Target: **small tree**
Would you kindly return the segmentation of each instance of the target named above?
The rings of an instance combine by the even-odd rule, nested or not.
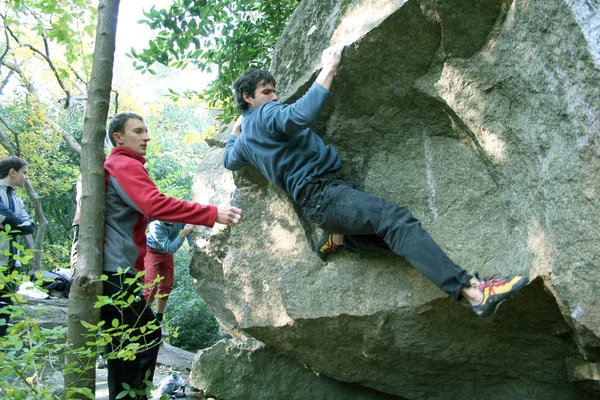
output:
[[[78,259],[69,300],[67,344],[75,349],[90,347],[85,338],[87,331],[81,322],[96,325],[100,319],[99,309],[94,308],[95,301],[102,292],[102,285],[99,280],[102,272],[103,260],[104,221],[105,207],[105,189],[104,154],[103,147],[106,123],[109,107],[113,70],[119,0],[101,0],[98,9],[98,20],[92,70],[92,77],[89,85],[88,100],[85,116],[81,152],[82,193]],[[95,390],[95,368],[85,368],[95,364],[95,351],[91,351],[89,357],[76,357],[72,354],[67,354],[66,360],[67,366],[79,365],[78,371],[65,374],[65,387],[69,389],[80,388]]]

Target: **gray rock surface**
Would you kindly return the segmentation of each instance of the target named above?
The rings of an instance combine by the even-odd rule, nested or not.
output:
[[[57,298],[37,299],[24,295],[23,298],[25,302],[21,306],[27,312],[21,315],[13,316],[11,322],[21,321],[26,316],[33,319],[35,324],[46,329],[51,329],[57,327],[62,327],[66,326],[67,313],[68,309],[68,298]]]
[[[253,339],[244,340],[232,339],[225,339],[209,348],[198,352],[194,361],[194,368],[190,376],[190,382],[209,396],[215,392],[221,399],[275,399],[298,400],[312,399],[317,400],[377,400],[392,399],[401,400],[401,398],[374,391],[365,387],[346,385],[317,373],[294,359],[289,358]]]
[[[363,255],[342,252],[323,264],[311,249],[320,233],[303,220],[290,198],[271,186],[252,167],[234,175],[222,169],[222,148],[215,147],[200,164],[194,190],[195,199],[215,204],[230,200],[244,211],[243,223],[235,229],[207,230],[201,235],[191,268],[199,294],[205,298],[221,323],[241,338],[249,335],[329,377],[411,399],[490,398],[584,399],[597,397],[600,392],[597,364],[600,357],[600,254],[599,171],[600,143],[600,3],[581,0],[480,1],[302,0],[276,49],[272,68],[283,101],[293,101],[304,93],[317,73],[321,50],[334,43],[346,43],[341,66],[332,86],[333,99],[314,129],[341,153],[344,176],[357,181],[368,191],[408,207],[456,263],[483,276],[525,274],[533,281],[515,298],[502,305],[495,316],[481,321],[439,290],[401,259],[391,254]]]

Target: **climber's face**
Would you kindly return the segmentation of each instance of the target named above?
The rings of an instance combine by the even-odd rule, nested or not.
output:
[[[257,86],[255,90],[255,93],[251,96],[245,92],[243,95],[244,100],[248,103],[250,109],[255,109],[268,102],[277,101],[278,99],[277,93],[274,86],[269,83],[265,84],[261,81]]]

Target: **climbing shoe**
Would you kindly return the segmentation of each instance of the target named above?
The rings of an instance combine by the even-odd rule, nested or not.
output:
[[[333,243],[333,234],[325,232],[323,236],[315,246],[315,250],[320,258],[324,261],[326,261],[328,255],[335,252],[339,251],[344,245],[337,245]]]
[[[478,305],[471,307],[478,317],[486,317],[492,314],[496,309],[499,303],[515,294],[528,283],[528,278],[521,276],[516,276],[509,280],[490,278],[480,280],[477,288],[483,292],[483,301]],[[476,275],[477,279],[480,278]]]

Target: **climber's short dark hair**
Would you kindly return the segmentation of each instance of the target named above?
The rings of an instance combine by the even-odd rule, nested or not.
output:
[[[259,70],[250,68],[245,71],[233,84],[236,96],[237,106],[238,110],[242,113],[249,108],[249,104],[243,99],[243,94],[245,93],[252,97],[254,97],[257,85],[262,83],[263,85],[268,84],[276,85],[276,81],[270,72],[263,70]]]

